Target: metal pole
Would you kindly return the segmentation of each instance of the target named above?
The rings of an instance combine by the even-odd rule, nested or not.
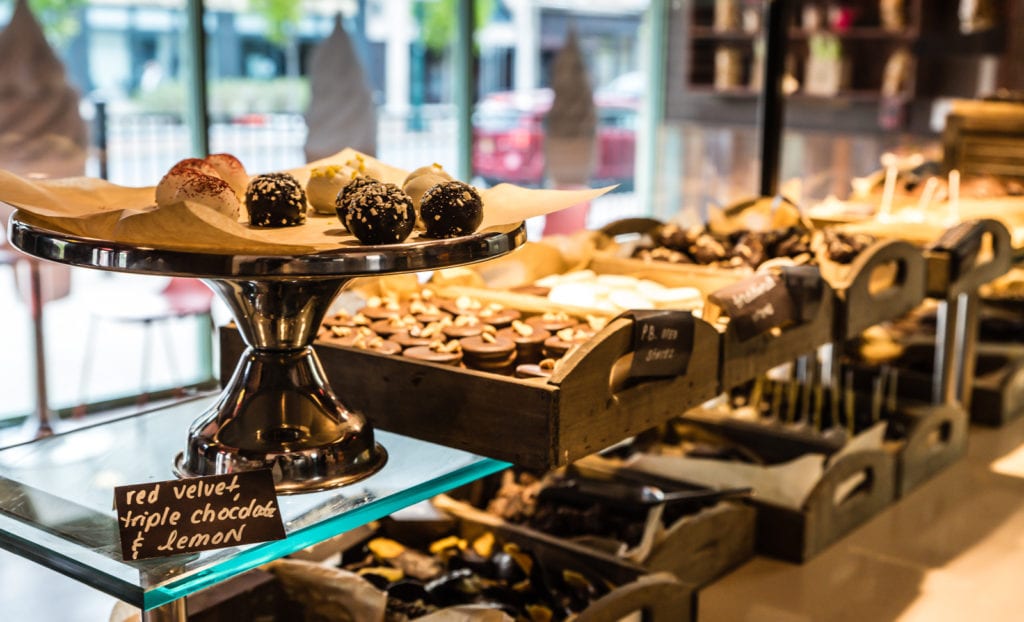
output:
[[[187,51],[186,60],[188,71],[187,108],[193,155],[197,157],[204,157],[209,154],[208,112],[206,61],[206,36],[204,26],[204,11],[203,0],[188,0],[186,9],[187,13]]]
[[[456,172],[459,179],[468,180],[472,178],[472,115],[475,98],[476,78],[474,71],[474,26],[475,20],[473,0],[457,0],[457,21],[456,36],[453,48],[454,54],[454,96],[456,108],[457,128],[457,157]]]
[[[53,429],[50,422],[46,370],[44,334],[42,285],[41,281],[40,262],[35,260],[28,260],[30,280],[30,308],[34,337],[36,385],[36,423],[35,438],[43,438],[53,434]]]
[[[95,144],[97,152],[98,166],[98,174],[101,179],[108,179],[108,144],[107,105],[105,101],[97,101],[94,103],[95,109],[94,127],[95,129]]]
[[[791,5],[790,0],[766,0],[764,7],[764,30],[765,56],[762,92],[759,99],[758,118],[761,163],[760,196],[775,196],[778,191],[782,138],[784,119],[784,106],[783,81],[788,43],[788,28]]]

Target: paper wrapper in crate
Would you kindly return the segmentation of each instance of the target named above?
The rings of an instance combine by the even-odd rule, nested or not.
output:
[[[694,458],[640,454],[624,461],[615,461],[598,457],[589,457],[579,462],[587,469],[621,469],[679,482],[702,485],[714,489],[749,487],[753,489],[753,500],[758,510],[757,547],[759,552],[798,562],[807,560],[886,507],[894,498],[894,465],[892,457],[882,448],[885,427],[881,424],[863,432],[830,457],[816,453],[809,453],[784,463],[768,466]]]

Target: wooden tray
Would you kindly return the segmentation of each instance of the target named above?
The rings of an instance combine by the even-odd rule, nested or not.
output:
[[[824,275],[836,292],[836,341],[843,341],[859,334],[871,326],[900,317],[918,306],[925,298],[925,285],[926,263],[920,249],[903,240],[884,240],[876,243],[863,252],[845,269],[843,277],[838,277],[835,270],[823,270]]]
[[[722,389],[727,390],[755,378],[773,367],[814,351],[817,347],[834,341],[833,327],[835,308],[835,293],[829,284],[823,282],[823,294],[814,316],[807,321],[784,328],[779,334],[766,333],[742,340],[736,330],[727,326],[723,333],[722,343],[721,380]],[[668,286],[693,286],[708,294],[747,278],[752,274],[719,268],[662,262],[647,262],[635,259],[622,258],[607,254],[599,254],[592,257],[589,268],[600,274],[622,274],[653,280]]]
[[[495,374],[446,366],[322,343],[315,346],[331,385],[347,406],[366,414],[374,427],[506,461],[531,469],[546,470],[563,465],[657,425],[718,394],[719,333],[707,323],[695,319],[693,351],[686,374],[668,379],[646,380],[620,388],[613,377],[623,366],[619,361],[633,350],[633,321],[619,317],[561,363],[553,375],[546,380],[522,380]],[[225,382],[244,347],[236,329],[229,327],[220,329],[221,379]]]
[[[617,622],[635,613],[650,622],[689,622],[695,619],[695,590],[667,573],[650,574],[606,556],[593,556],[589,550],[539,534],[529,534],[507,529],[506,525],[491,520],[486,516],[458,517],[455,523],[445,518],[448,528],[444,533],[450,533],[453,524],[458,535],[472,539],[487,531],[493,533],[499,542],[513,542],[527,550],[549,569],[572,570],[590,576],[598,576],[618,586],[592,603],[574,619],[583,622]],[[391,538],[406,544],[422,539],[423,531],[415,521],[398,521],[384,519],[376,535]],[[291,615],[298,608],[283,596],[278,606]],[[306,588],[315,591],[331,579],[316,573],[320,577]],[[212,622],[239,619],[239,617],[203,618]],[[278,581],[272,576],[268,587],[277,587],[277,592],[282,592]],[[283,616],[282,620],[298,619]]]
[[[935,405],[924,404],[916,406],[904,406],[900,408],[900,417],[908,432],[904,442],[890,445],[889,450],[895,459],[895,494],[897,499],[902,497],[952,464],[966,453],[967,444],[968,414],[957,405]]]
[[[750,505],[741,501],[722,501],[697,513],[684,516],[661,531],[650,551],[644,559],[634,562],[587,545],[583,542],[571,544],[588,549],[597,558],[610,558],[618,563],[636,568],[638,572],[669,572],[687,584],[702,587],[723,576],[753,556],[756,513]],[[442,496],[434,499],[434,504],[441,509],[460,518],[474,519],[484,516],[498,521],[508,530],[522,533],[530,537],[542,536],[564,542],[568,540],[529,527],[509,523],[477,508],[467,502]],[[586,472],[586,466],[582,465],[580,472]]]
[[[830,545],[886,508],[894,500],[895,478],[895,458],[887,451],[880,449],[846,454],[827,470],[799,510],[751,497],[751,502],[757,511],[756,552],[794,562],[807,561],[826,549]],[[752,435],[756,435],[759,449],[763,449],[777,460],[788,460],[810,452],[830,454],[838,449],[824,441],[816,444],[807,442],[798,434],[775,434],[767,427],[738,421],[726,426],[712,425],[706,420],[687,420],[742,444],[750,444]],[[631,479],[644,478],[655,484],[664,480],[647,473],[639,473],[628,468],[618,468],[619,475]],[[854,477],[863,479],[853,490],[837,500],[838,490]],[[601,458],[587,458],[586,465],[598,464]],[[610,468],[613,463],[606,461],[605,468]]]

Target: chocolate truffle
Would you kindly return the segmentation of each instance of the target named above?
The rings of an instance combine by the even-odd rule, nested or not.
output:
[[[306,195],[300,183],[288,173],[273,173],[256,176],[249,184],[246,190],[246,203],[249,213],[250,224],[255,227],[282,227],[302,225],[306,218]]]
[[[357,176],[352,179],[338,191],[335,200],[335,210],[342,225],[348,230],[348,219],[351,212],[350,207],[352,198],[361,187],[375,183],[380,183],[368,177],[362,176]]]
[[[365,245],[399,243],[405,240],[411,232],[415,221],[415,214],[411,199],[395,185],[373,181],[350,190],[352,183],[346,189],[344,203],[347,214],[346,224],[351,232]]]
[[[483,219],[483,207],[481,198],[473,187],[458,181],[448,181],[433,186],[423,195],[420,209],[427,236],[434,238],[452,238],[473,233],[480,225]]]

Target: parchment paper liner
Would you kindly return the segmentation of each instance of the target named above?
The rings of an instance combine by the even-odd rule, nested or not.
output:
[[[343,231],[336,216],[323,216],[310,213],[304,226],[275,229],[253,228],[199,204],[184,202],[157,208],[154,203],[154,187],[135,188],[120,186],[93,178],[71,178],[47,180],[27,179],[7,171],[0,171],[0,200],[32,215],[25,220],[62,232],[93,239],[161,249],[216,253],[283,255],[313,253],[360,245],[357,239]],[[484,205],[484,219],[480,231],[557,211],[591,200],[607,192],[612,188],[573,190],[538,190],[501,184],[480,192]],[[289,171],[305,186],[314,167],[332,164],[343,164],[359,155],[382,181],[401,184],[408,173],[350,149],[346,149],[335,155]],[[430,241],[415,234],[405,244]]]

